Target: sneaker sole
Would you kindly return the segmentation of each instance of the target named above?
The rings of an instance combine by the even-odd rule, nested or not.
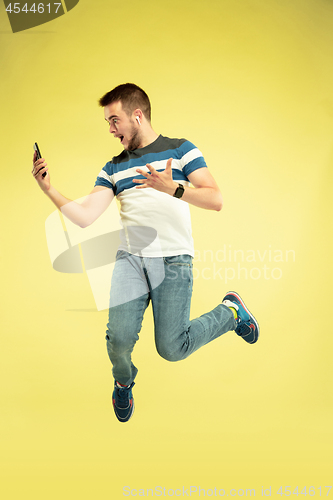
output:
[[[243,301],[239,295],[235,292],[231,292],[233,291],[229,292],[224,296],[230,295],[234,296],[240,302],[242,306],[250,316],[251,320],[253,320],[256,326],[257,330],[257,335],[254,341],[250,343],[254,344],[258,339],[259,335],[259,326],[255,318],[245,305]]]

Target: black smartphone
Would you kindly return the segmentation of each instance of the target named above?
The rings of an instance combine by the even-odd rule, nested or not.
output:
[[[34,145],[34,149],[37,153],[37,157],[36,158],[37,160],[41,158],[42,158],[37,142],[35,142]],[[42,177],[45,177],[47,173],[48,172],[44,172],[42,175]]]

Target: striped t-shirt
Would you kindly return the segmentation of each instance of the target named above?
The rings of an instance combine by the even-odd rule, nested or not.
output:
[[[137,184],[132,182],[134,178],[143,179],[144,177],[136,172],[137,167],[148,172],[147,162],[160,172],[166,168],[167,160],[172,157],[172,172],[173,180],[184,185],[189,185],[188,175],[200,168],[207,167],[201,152],[190,142],[184,139],[172,139],[159,135],[157,139],[146,147],[130,151],[125,150],[106,164],[98,175],[95,186],[104,186],[112,189],[120,203],[120,215],[125,234],[122,245],[118,248],[147,257],[157,257],[187,254],[194,256],[193,241],[191,231],[191,223],[189,207],[186,202],[152,188],[136,189]]]

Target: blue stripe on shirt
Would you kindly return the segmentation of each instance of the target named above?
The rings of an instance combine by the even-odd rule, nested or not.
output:
[[[184,141],[178,148],[170,149],[165,151],[148,153],[140,157],[135,156],[135,153],[129,153],[131,159],[119,163],[115,162],[107,162],[103,169],[110,177],[115,173],[124,171],[130,168],[139,168],[146,165],[148,163],[152,163],[156,161],[164,161],[170,158],[181,160],[184,155],[190,151],[197,148],[189,141]],[[189,181],[188,176],[194,171],[200,168],[207,167],[204,158],[201,156],[192,160],[186,165],[184,166],[182,171],[176,169],[172,169],[173,179],[177,181]],[[94,186],[104,186],[112,189],[116,195],[125,190],[138,185],[132,182],[133,178],[145,178],[139,175],[140,176],[133,176],[127,179],[123,179],[117,182],[115,187],[110,181],[98,176]],[[115,160],[120,157],[116,157],[112,160]],[[159,169],[160,172],[165,169]]]

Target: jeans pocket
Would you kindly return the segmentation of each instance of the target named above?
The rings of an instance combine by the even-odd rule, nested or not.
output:
[[[129,255],[129,253],[123,250],[118,250],[116,254],[116,260],[118,260]]]
[[[174,265],[192,267],[192,258],[190,255],[184,254],[185,255],[180,255],[163,257],[164,263],[168,265]]]
[[[163,260],[164,260],[165,276],[168,281],[171,282],[177,283],[177,290],[184,290],[192,291],[193,282],[192,265],[192,256],[183,254],[185,255],[172,256],[164,257]]]

